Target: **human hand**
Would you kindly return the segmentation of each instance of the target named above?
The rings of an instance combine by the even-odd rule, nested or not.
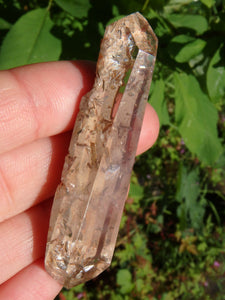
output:
[[[81,97],[91,88],[93,82],[95,65],[89,62],[53,62],[49,63],[37,64],[0,72],[0,202],[0,284],[0,298],[5,300],[9,299],[40,300],[54,299],[62,287],[48,275],[44,268],[43,260],[45,249],[51,203],[51,199],[60,180],[64,158],[67,153],[70,137],[70,131],[73,126]],[[150,148],[158,136],[159,124],[156,114],[149,104],[147,106],[138,148],[138,154]]]

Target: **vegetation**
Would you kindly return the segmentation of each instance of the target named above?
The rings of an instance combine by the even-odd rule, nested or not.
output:
[[[141,0],[92,0],[56,0],[47,2],[43,0],[0,0],[0,70],[30,63],[63,59],[84,59],[97,60],[99,45],[106,25],[122,16],[139,10],[149,21],[159,39],[159,51],[149,100],[158,113],[161,125],[160,135],[156,144],[152,149],[137,159],[132,177],[129,197],[125,209],[112,266],[96,279],[67,291],[63,290],[58,299],[110,299],[114,300],[139,299],[164,300],[225,299],[224,263],[225,239],[225,185],[224,181],[225,173],[225,100],[225,0],[161,0],[157,1]]]

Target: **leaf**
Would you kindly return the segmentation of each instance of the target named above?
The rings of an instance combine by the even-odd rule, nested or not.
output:
[[[208,23],[206,19],[202,16],[198,15],[184,14],[169,14],[166,16],[169,22],[176,28],[187,28],[195,31],[198,35],[202,34],[206,31],[208,27]]]
[[[136,288],[138,292],[140,292],[145,288],[145,284],[143,279],[139,278],[136,280]]]
[[[182,35],[178,35],[174,37],[171,41],[172,42],[176,43],[185,44],[187,43],[195,40],[195,38],[188,35],[180,34]]]
[[[180,63],[188,62],[191,59],[201,53],[204,48],[206,45],[206,41],[205,41],[201,39],[197,39],[192,42],[189,43],[181,48],[181,49],[175,57],[175,60]],[[172,41],[173,43],[173,40]]]
[[[143,197],[144,193],[144,190],[142,186],[138,184],[133,183],[132,181],[130,184],[129,195],[131,198],[139,200]]]
[[[12,25],[8,22],[2,18],[0,18],[0,28],[1,30],[5,30],[10,29]]]
[[[135,250],[132,244],[126,243],[124,245],[124,249],[121,250],[115,253],[115,258],[116,256],[119,260],[121,265],[122,264],[123,264],[130,261],[135,259]]]
[[[175,73],[174,77],[176,86],[175,95],[176,106],[175,107],[175,117],[180,133],[183,138],[186,145],[192,153],[196,154],[203,163],[210,165],[214,163],[222,151],[222,147],[219,138],[218,140],[217,126],[218,114],[214,106],[206,95],[202,91],[197,80],[194,76],[183,73]]]
[[[138,232],[136,232],[132,239],[132,243],[134,254],[144,258],[145,259],[151,261],[151,256],[148,249],[146,237]]]
[[[115,294],[113,290],[110,294],[110,299],[113,300],[124,300],[124,297],[123,296],[118,294],[118,293]]]
[[[91,6],[89,0],[55,0],[56,3],[64,10],[73,16],[79,18],[87,17],[88,16],[88,12]]]
[[[170,291],[169,293],[163,293],[161,299],[162,300],[174,300],[174,296],[172,295],[171,295]]]
[[[150,102],[153,107],[156,111],[158,115],[160,123],[160,125],[164,125],[169,124],[170,120],[169,121],[169,116],[167,107],[164,94],[164,89],[165,87],[164,82],[162,79],[158,79],[160,80],[155,81],[154,88],[152,94],[150,98]]]
[[[157,10],[150,9],[148,13],[145,14],[145,18],[146,17],[148,21],[149,19],[152,25],[153,25],[154,31],[158,38],[161,37],[162,37],[165,35],[171,34],[171,29],[169,25],[165,22],[164,18],[162,18],[161,14],[158,13]],[[146,2],[147,4],[147,1]]]
[[[215,4],[215,0],[200,0],[201,2],[209,8],[210,8]]]
[[[223,44],[220,48],[218,48],[211,60],[207,71],[207,87],[209,95],[213,102],[216,103],[220,101],[224,97],[225,93],[225,61],[223,56],[224,46]]]
[[[122,294],[126,294],[131,292],[134,286],[132,282],[132,276],[130,272],[126,269],[120,269],[117,273],[116,280],[117,278],[117,283],[120,287],[120,291]]]
[[[203,223],[203,219],[205,210],[204,207],[203,202],[198,201],[198,199],[200,192],[198,169],[195,169],[188,172],[186,167],[183,165],[181,165],[179,173],[179,178],[176,195],[176,200],[181,203],[177,210],[177,214],[180,219],[180,222],[183,230],[186,228],[188,221],[188,217],[191,223],[191,227],[196,228],[194,229],[199,229]]]
[[[54,23],[50,20],[49,13],[46,9],[37,9],[23,15],[12,27],[6,36],[3,42],[0,54],[0,69],[7,69],[27,64],[57,60],[59,58],[61,51],[61,45],[60,41],[51,34],[50,31]]]

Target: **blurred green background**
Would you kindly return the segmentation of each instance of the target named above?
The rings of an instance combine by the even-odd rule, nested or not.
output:
[[[63,290],[57,299],[107,299],[118,300],[139,299],[143,300],[202,299],[225,299],[225,229],[225,153],[224,149],[225,135],[225,0],[219,0],[154,0],[57,0],[53,1],[35,0],[0,0],[0,70],[31,63],[55,60],[82,59],[97,60],[100,42],[107,24],[135,11],[141,12],[148,20],[159,39],[158,55],[149,100],[158,113],[161,127],[158,140],[154,147],[143,155],[137,158],[131,181],[131,186],[122,221],[112,266],[96,279],[67,291]]]

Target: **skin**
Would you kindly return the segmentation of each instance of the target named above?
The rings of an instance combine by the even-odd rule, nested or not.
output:
[[[43,263],[50,211],[53,196],[60,179],[64,158],[67,152],[72,128],[75,121],[80,99],[93,85],[95,65],[89,62],[81,61],[79,62],[54,62],[31,65],[0,72],[0,199],[1,203],[0,216],[0,293],[1,299],[33,300],[40,299],[44,300],[53,299],[58,294],[62,287],[46,273]],[[147,105],[137,153],[140,154],[150,148],[158,137],[159,123],[157,115],[151,106]]]

